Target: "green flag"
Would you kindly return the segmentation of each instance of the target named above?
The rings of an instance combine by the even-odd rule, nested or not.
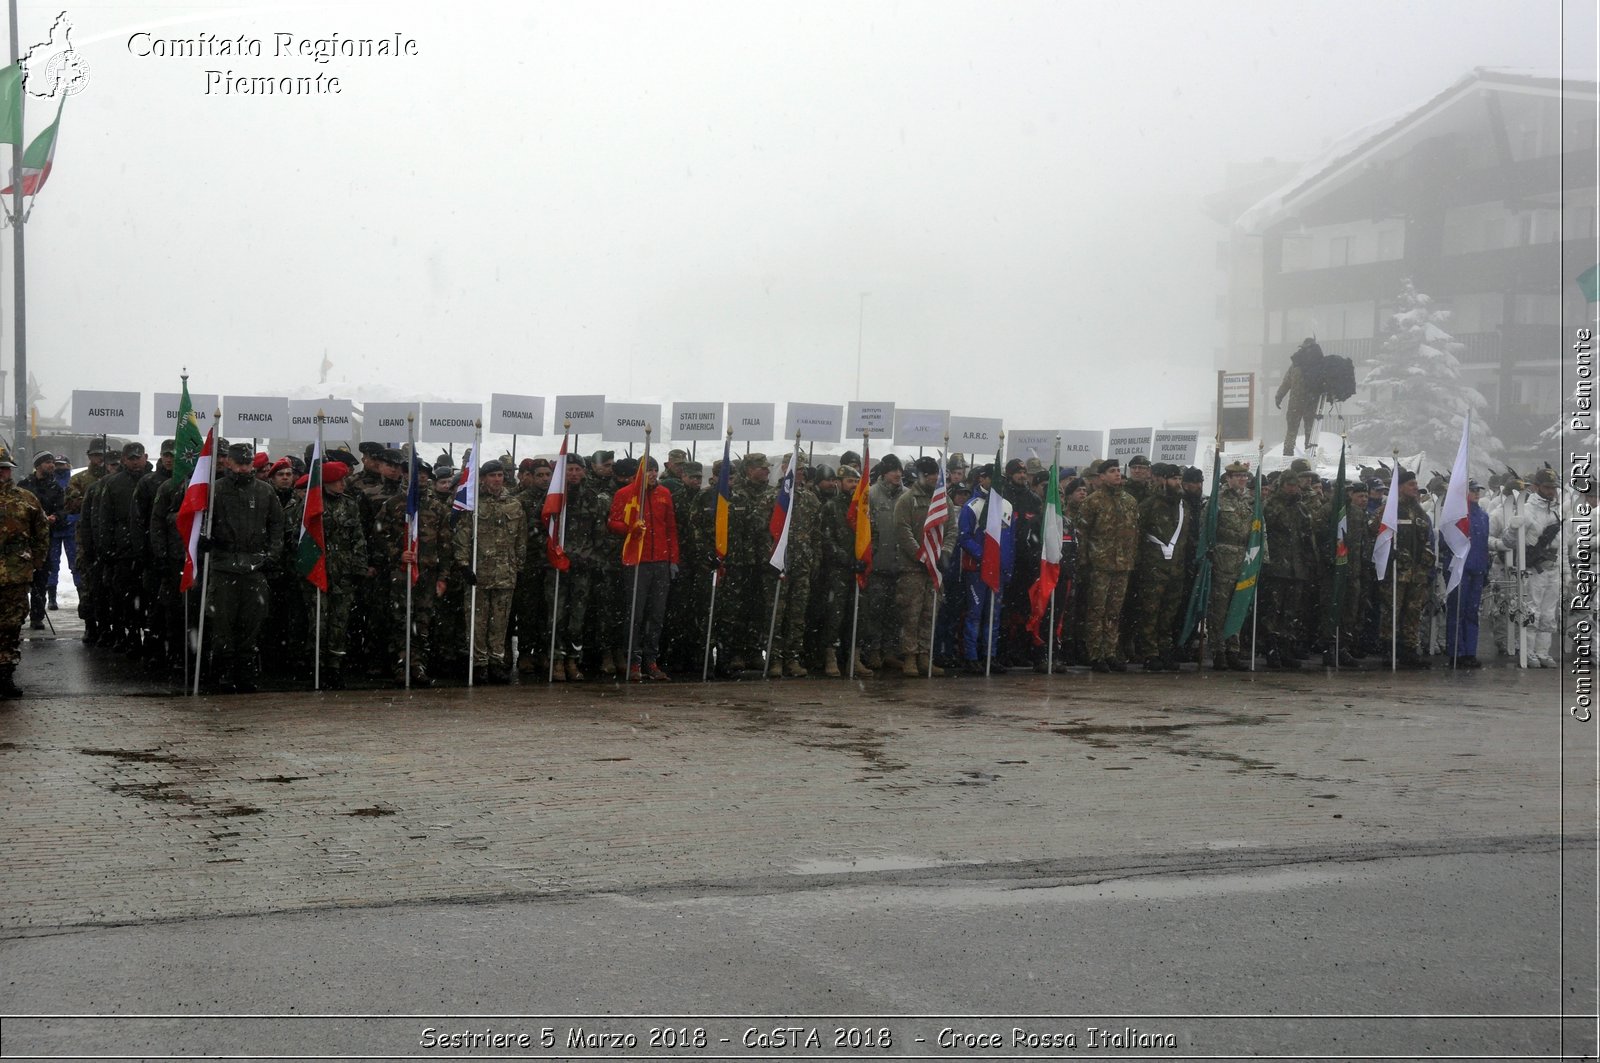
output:
[[[1213,555],[1218,519],[1221,473],[1220,444],[1215,451],[1211,485],[1211,493],[1207,503],[1196,549],[1197,568],[1193,587],[1188,605],[1181,637],[1178,641],[1180,646],[1187,643],[1191,635],[1206,618],[1211,594]]]
[[[1265,549],[1261,470],[1258,466],[1255,478],[1255,496],[1250,534],[1248,539],[1244,563],[1237,581],[1221,637],[1229,638],[1239,633],[1254,600],[1257,581],[1264,557]]]
[[[1338,473],[1334,484],[1329,532],[1330,552],[1334,566],[1330,598],[1327,603],[1328,630],[1337,630],[1342,614],[1342,606],[1348,573],[1348,550],[1346,539],[1348,516],[1348,496],[1346,492],[1346,461],[1345,446],[1342,442]]]
[[[23,144],[22,118],[23,106],[23,73],[20,63],[14,63],[0,70],[0,143]]]
[[[1584,271],[1578,278],[1577,282],[1588,303],[1600,302],[1600,263]]]
[[[177,416],[177,423],[174,439],[174,461],[172,479],[175,485],[180,485],[190,478],[204,442],[192,404],[185,375],[182,384],[182,391]]]

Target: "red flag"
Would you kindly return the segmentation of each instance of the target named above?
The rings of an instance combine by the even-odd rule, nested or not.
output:
[[[547,538],[547,557],[553,567],[559,571],[569,571],[570,561],[564,550],[564,544],[561,540],[561,518],[565,506],[568,436],[564,434],[562,446],[553,472],[551,482],[541,512],[541,517],[546,522]]]
[[[326,592],[328,588],[324,526],[323,521],[324,504],[323,489],[323,459],[320,438],[313,453],[298,542],[296,566],[298,572],[321,591]]]
[[[208,432],[196,462],[177,517],[177,528],[186,550],[179,591],[188,591],[194,583],[198,556],[198,541],[202,524],[201,517],[209,505],[213,458],[214,428]]]
[[[638,565],[642,560],[645,544],[648,495],[647,465],[649,460],[648,443],[640,460],[631,486],[631,496],[624,501],[623,518],[628,528],[622,547],[621,555],[623,564],[631,566]]]
[[[981,563],[981,579],[993,592],[1000,593],[1002,570],[1001,542],[1005,523],[1005,511],[1010,505],[1001,497],[999,486],[1002,481],[1002,468],[1001,455],[998,449],[991,477],[991,486],[986,505],[985,540]]]

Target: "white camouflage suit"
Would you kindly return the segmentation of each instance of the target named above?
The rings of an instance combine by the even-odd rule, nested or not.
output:
[[[1528,663],[1528,667],[1557,667],[1552,648],[1560,606],[1561,571],[1565,561],[1564,545],[1558,529],[1553,550],[1543,563],[1529,566],[1526,583],[1529,606],[1534,616],[1534,635]],[[1489,544],[1492,551],[1509,551],[1515,557],[1519,526],[1523,531],[1525,549],[1531,552],[1545,529],[1561,520],[1560,496],[1547,501],[1536,492],[1530,492],[1515,505],[1508,501],[1491,516]]]

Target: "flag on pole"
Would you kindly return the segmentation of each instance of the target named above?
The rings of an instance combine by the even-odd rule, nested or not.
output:
[[[553,567],[559,571],[569,571],[570,561],[564,550],[564,544],[561,540],[562,531],[561,520],[566,501],[566,475],[568,456],[569,434],[564,433],[563,441],[541,511],[541,517],[545,522],[547,538],[546,547],[547,557]]]
[[[939,564],[942,551],[949,510],[945,462],[945,456],[941,451],[938,477],[923,524],[918,550],[918,557],[929,574],[936,592],[942,591],[942,571]]]
[[[24,91],[23,82],[23,71],[20,63],[13,63],[0,70],[0,143],[19,144],[23,143],[22,117]]]
[[[1000,494],[999,485],[1002,481],[1002,455],[998,448],[991,476],[991,487],[985,507],[985,540],[981,563],[981,579],[995,594],[1000,592],[1002,573],[1001,543],[1005,522],[1005,503]]]
[[[1220,637],[1227,640],[1240,632],[1253,602],[1255,589],[1264,558],[1265,546],[1261,470],[1258,466],[1255,478],[1252,522],[1244,560],[1234,591]]]
[[[1333,490],[1331,521],[1332,556],[1334,568],[1331,592],[1327,606],[1327,617],[1330,627],[1338,627],[1341,618],[1345,587],[1348,577],[1348,496],[1346,490],[1346,448],[1342,441],[1338,471]]]
[[[1380,520],[1380,526],[1374,543],[1373,560],[1376,571],[1376,578],[1380,581],[1385,578],[1399,520],[1398,513],[1400,467],[1397,460],[1392,473],[1390,489]]]
[[[731,509],[731,434],[725,438],[725,449],[718,477],[715,495],[711,501],[714,534],[713,544],[718,560],[718,573],[722,573],[729,546],[729,525]]]
[[[177,416],[177,424],[174,439],[174,461],[172,480],[174,484],[179,484],[192,477],[204,441],[194,412],[185,377],[182,383],[182,389]]]
[[[59,126],[66,93],[62,92],[55,120],[30,142],[22,157],[22,195],[35,195],[42,189],[52,170]],[[0,193],[4,195],[13,194],[17,181],[17,174],[12,169],[9,183]]]
[[[846,516],[847,524],[853,531],[853,554],[859,569],[855,576],[858,587],[865,590],[872,563],[870,511],[868,501],[870,458],[867,437],[863,435],[862,473],[848,507]]]
[[[180,539],[184,542],[186,550],[180,583],[180,592],[189,590],[194,583],[199,557],[198,545],[203,516],[209,504],[214,436],[214,428],[207,434],[191,472],[190,483],[184,494],[176,521]]]
[[[1213,553],[1219,516],[1222,473],[1220,444],[1214,453],[1210,495],[1207,502],[1196,547],[1196,575],[1187,608],[1179,644],[1184,646],[1208,614],[1212,587]],[[1215,634],[1207,631],[1208,640]]]
[[[307,489],[303,504],[302,517],[296,553],[296,571],[320,590],[326,592],[328,588],[325,540],[323,521],[324,504],[323,489],[323,458],[320,437],[313,450]]]
[[[621,555],[624,565],[637,566],[642,560],[645,546],[648,491],[647,467],[649,458],[647,441],[643,456],[639,459],[637,469],[631,484],[632,496],[624,502],[623,519],[628,529],[622,545]]]
[[[406,504],[407,550],[415,557],[419,548],[420,524],[419,460],[413,453],[410,464],[410,476]],[[420,564],[414,561],[410,568],[409,580],[413,585],[418,581]]]
[[[786,472],[780,481],[778,495],[768,527],[776,540],[769,563],[781,573],[786,571],[786,555],[792,515],[797,462],[791,458]]]
[[[1038,629],[1048,610],[1051,599],[1058,584],[1062,553],[1063,531],[1059,481],[1060,467],[1057,460],[1052,467],[1047,489],[1041,525],[1042,547],[1039,576],[1029,589],[1030,615],[1026,628],[1033,636],[1035,645],[1042,645],[1045,640]]]
[[[1463,426],[1463,433],[1452,470],[1441,513],[1440,533],[1451,552],[1452,557],[1446,590],[1447,595],[1460,584],[1471,545],[1471,526],[1467,496],[1469,480],[1468,467],[1470,420],[1470,409]]]
[[[459,512],[473,512],[477,509],[478,473],[474,467],[476,456],[472,447],[464,456],[462,480],[455,493],[452,503],[452,510]]]

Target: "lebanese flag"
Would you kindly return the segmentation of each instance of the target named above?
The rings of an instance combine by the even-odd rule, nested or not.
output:
[[[1036,645],[1044,644],[1039,629],[1059,581],[1064,528],[1059,495],[1059,464],[1054,464],[1052,470],[1046,496],[1041,528],[1042,552],[1039,577],[1029,589],[1030,613],[1027,629],[1033,636]]]
[[[860,588],[866,589],[872,561],[871,529],[868,497],[870,460],[867,438],[864,434],[861,477],[854,492],[846,514],[847,525],[854,531],[854,557],[858,563],[865,562],[865,569],[856,573],[856,582]]]
[[[1399,463],[1396,462],[1387,499],[1380,520],[1380,525],[1374,546],[1373,559],[1376,570],[1376,577],[1380,582],[1384,577],[1388,566],[1398,524],[1399,475],[1400,471]]]
[[[1005,517],[1005,503],[1000,494],[999,485],[1003,481],[1001,454],[997,449],[996,460],[992,468],[990,489],[986,505],[985,540],[981,564],[981,576],[983,583],[996,593],[1000,591],[1002,575],[1001,540],[1003,534]],[[1059,552],[1059,533],[1057,548]]]
[[[52,170],[61,112],[66,95],[63,91],[55,120],[40,133],[28,146],[22,157],[22,195],[36,195],[46,182]],[[17,175],[12,171],[10,179],[11,184],[0,190],[0,194],[13,195]]]
[[[1467,496],[1469,482],[1468,465],[1470,409],[1463,427],[1463,433],[1453,467],[1441,512],[1440,533],[1451,551],[1452,557],[1446,592],[1451,593],[1461,581],[1471,544],[1471,526]]]
[[[321,591],[326,592],[328,588],[324,527],[323,458],[319,438],[313,452],[296,553],[296,571]]]
[[[547,534],[547,557],[552,567],[559,571],[569,571],[570,561],[564,550],[564,545],[561,541],[561,518],[565,505],[568,434],[564,434],[563,441],[541,512],[541,517],[545,521]]]
[[[209,504],[213,463],[214,427],[208,432],[197,459],[176,520],[180,538],[184,541],[186,550],[180,584],[180,593],[193,587],[197,567],[198,545],[203,515]]]

